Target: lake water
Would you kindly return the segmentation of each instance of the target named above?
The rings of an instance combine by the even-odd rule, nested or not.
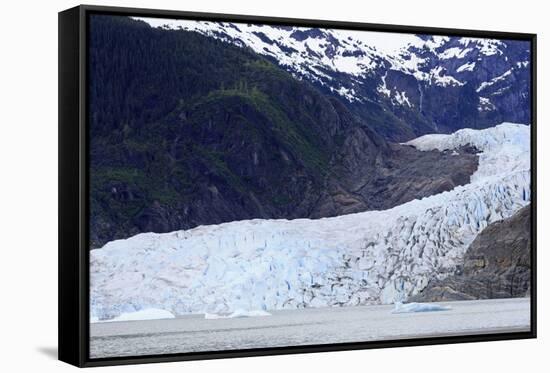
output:
[[[272,316],[206,320],[203,315],[190,315],[174,319],[96,323],[90,325],[90,357],[94,358],[239,349],[382,340],[434,336],[460,335],[520,331],[528,331],[530,327],[530,300],[526,298],[450,302],[437,303],[450,306],[452,310],[433,312],[392,314],[393,306],[385,305],[272,311]]]

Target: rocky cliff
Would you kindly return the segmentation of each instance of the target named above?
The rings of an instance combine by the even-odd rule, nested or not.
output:
[[[421,301],[425,302],[438,301],[484,299],[522,297],[530,295],[531,260],[531,206],[529,205],[520,210],[510,218],[495,222],[486,227],[476,238],[467,250],[462,264],[458,266],[455,274],[442,280],[433,280],[428,283],[427,287],[418,294],[410,298],[409,301]]]

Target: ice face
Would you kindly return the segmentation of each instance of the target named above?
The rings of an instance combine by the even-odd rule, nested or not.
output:
[[[450,135],[427,135],[407,143],[421,150],[455,150],[466,145],[474,145],[479,151],[479,167],[468,185],[382,211],[370,211],[324,219],[268,220],[255,219],[205,226],[164,234],[146,233],[107,243],[103,248],[90,251],[91,313],[93,318],[108,319],[126,313],[149,309],[162,309],[176,315],[195,313],[229,314],[238,310],[260,310],[387,303],[393,303],[416,293],[425,287],[429,279],[445,277],[453,272],[476,235],[490,223],[508,217],[530,202],[529,126],[507,123],[485,130],[462,130]]]

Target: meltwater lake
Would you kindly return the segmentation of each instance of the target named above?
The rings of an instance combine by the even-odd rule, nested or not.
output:
[[[393,305],[385,305],[270,311],[271,316],[223,319],[205,319],[203,315],[192,315],[163,320],[127,321],[90,324],[90,357],[94,358],[241,349],[307,345],[412,338],[526,331],[530,331],[530,298],[507,299],[443,302],[437,304],[452,307],[447,311],[407,313],[392,313]]]

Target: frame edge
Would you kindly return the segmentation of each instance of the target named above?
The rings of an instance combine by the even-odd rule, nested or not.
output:
[[[79,159],[81,148],[79,139],[80,133],[80,93],[81,62],[80,55],[80,21],[81,7],[75,7],[58,13],[58,206],[58,359],[69,364],[82,367],[84,363],[83,347],[81,343],[82,331],[82,296],[81,275],[82,271],[80,258],[82,250],[80,243],[81,236],[80,227],[81,220],[80,215],[80,175],[81,169]]]

